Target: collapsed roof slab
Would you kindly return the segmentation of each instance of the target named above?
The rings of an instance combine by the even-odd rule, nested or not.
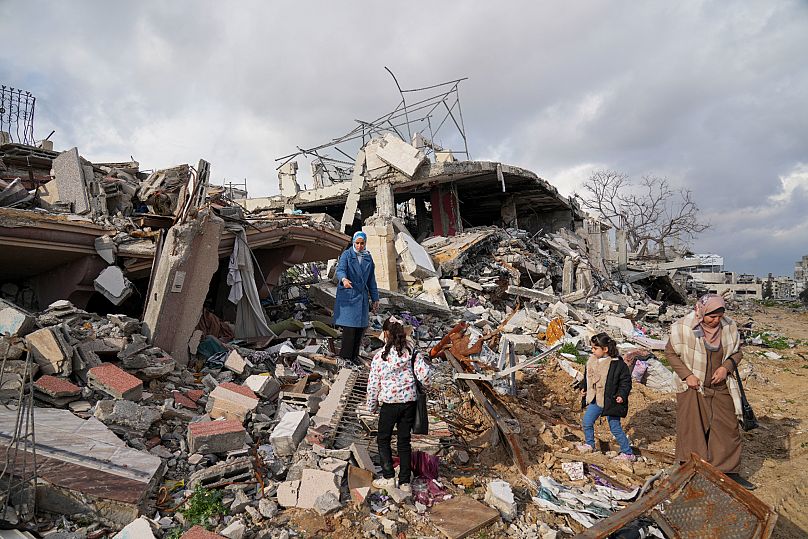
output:
[[[83,420],[67,410],[37,408],[35,415],[36,439],[36,471],[40,482],[37,489],[37,508],[75,518],[90,517],[121,528],[137,517],[142,503],[162,475],[164,467],[159,457],[130,448],[102,423],[95,418]],[[22,449],[8,449],[14,437],[18,411],[0,407],[0,458],[5,459],[8,450],[11,474],[21,473],[16,467],[23,463]],[[29,465],[33,456],[28,454]]]
[[[436,186],[451,184],[456,188],[461,203],[462,219],[474,226],[482,226],[501,222],[502,205],[509,201],[515,204],[515,215],[521,228],[526,228],[525,223],[531,223],[527,228],[543,228],[553,230],[564,227],[571,229],[574,221],[583,219],[585,216],[575,203],[561,195],[555,187],[529,170],[501,163],[482,161],[458,161],[426,164],[420,167],[412,178],[400,173],[386,176],[382,179],[369,178],[360,194],[360,201],[375,201],[376,188],[383,183],[389,183],[393,186],[396,202],[402,202],[419,195],[428,196]],[[247,200],[247,209],[262,208],[281,209],[292,206],[309,212],[328,211],[332,214],[341,211],[347,199],[349,183],[343,182],[326,188],[304,190],[291,197],[275,197]]]
[[[253,221],[250,226],[245,227],[248,244],[258,258],[267,258],[263,254],[270,255],[291,247],[303,248],[293,263],[300,263],[329,260],[338,257],[348,244],[350,237],[328,227],[312,222],[309,215],[304,218],[286,216],[285,218],[263,221]],[[119,249],[118,257],[129,259],[125,263],[127,275],[131,278],[148,277],[154,255],[154,245],[149,242],[139,242],[136,250],[125,246]],[[218,249],[219,259],[228,258],[232,252],[236,236],[232,232],[224,230]],[[277,263],[283,263],[285,259],[281,256]],[[266,275],[268,268],[263,268]]]
[[[86,256],[96,256],[95,239],[117,231],[113,228],[101,226],[88,219],[65,215],[59,215],[7,208],[0,208],[0,249],[3,253],[3,262],[0,266],[0,281],[35,276]]]
[[[94,293],[93,280],[107,264],[97,254],[94,240],[105,235],[116,233],[115,229],[98,225],[87,219],[72,215],[59,215],[0,207],[0,250],[3,254],[3,262],[0,266],[0,281],[10,281],[32,279],[36,288],[40,304],[47,305],[58,299],[67,299],[82,309]]]

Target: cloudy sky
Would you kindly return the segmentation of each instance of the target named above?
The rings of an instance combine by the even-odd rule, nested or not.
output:
[[[728,270],[791,275],[794,263],[808,248],[808,1],[576,2],[336,2],[88,1],[54,2],[0,0],[0,83],[32,91],[37,97],[36,136],[43,139],[52,129],[57,150],[78,146],[81,154],[92,161],[137,159],[145,170],[209,159],[214,181],[247,179],[251,196],[277,194],[276,159],[301,147],[314,147],[353,128],[355,119],[370,120],[394,108],[400,97],[384,65],[392,69],[405,89],[466,77],[459,90],[472,159],[499,161],[531,169],[570,195],[594,169],[616,169],[638,180],[644,174],[667,176],[676,186],[691,189],[712,229],[693,243],[695,251],[722,253]]]

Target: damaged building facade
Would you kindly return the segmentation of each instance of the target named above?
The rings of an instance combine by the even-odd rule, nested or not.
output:
[[[293,536],[354,537],[470,536],[487,528],[496,536],[551,539],[583,533],[596,538],[633,526],[677,537],[679,506],[700,507],[699,488],[730,499],[739,523],[767,538],[777,518],[768,507],[698,460],[672,471],[673,455],[643,443],[636,463],[616,463],[605,453],[586,456],[571,451],[581,434],[573,408],[591,335],[605,331],[620,342],[642,391],[673,395],[674,375],[655,357],[667,324],[688,310],[670,268],[634,266],[620,231],[612,231],[531,171],[507,164],[470,160],[467,150],[449,151],[421,132],[404,137],[399,108],[383,121],[362,124],[353,161],[338,164],[312,149],[313,188],[302,190],[297,161],[286,156],[278,167],[279,196],[232,200],[227,189],[209,185],[210,165],[206,161],[145,173],[137,162],[91,163],[75,148],[64,151],[7,140],[0,147],[0,242],[5,258],[0,273],[0,398],[0,452],[9,464],[0,476],[5,522],[89,537],[283,539]],[[373,488],[380,469],[375,441],[378,417],[365,407],[369,359],[381,345],[381,323],[393,312],[404,320],[418,349],[431,358],[436,378],[429,392],[430,433],[413,437],[415,476],[411,490]],[[335,260],[360,228],[375,261],[381,301],[361,348],[361,365],[346,366],[336,354],[341,332],[331,324],[336,290],[332,275]],[[448,116],[462,127],[458,103],[447,102]],[[455,80],[433,102],[444,103],[458,88]],[[698,528],[718,533],[721,523],[698,520]],[[696,485],[682,497],[671,485]],[[662,486],[641,492],[654,478]],[[207,508],[203,519],[190,507]]]

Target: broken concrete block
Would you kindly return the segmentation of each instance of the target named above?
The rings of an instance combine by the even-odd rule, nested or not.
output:
[[[62,407],[71,402],[77,400],[81,397],[81,388],[67,380],[49,375],[44,375],[37,380],[34,384],[34,388],[36,392],[36,397],[39,399],[57,406]],[[3,382],[2,386],[5,390],[7,385]]]
[[[0,335],[22,337],[28,335],[36,326],[36,320],[34,316],[22,309],[0,300]]]
[[[74,359],[73,370],[77,372],[82,379],[86,379],[86,371],[93,367],[99,366],[106,359],[114,359],[120,352],[122,348],[122,344],[116,339],[108,338],[102,339],[95,339],[82,342],[76,345]],[[122,339],[124,343],[126,339]]]
[[[141,380],[110,363],[104,363],[96,367],[91,368],[88,372],[88,385],[93,388],[103,392],[117,399],[125,399],[135,401],[139,401],[142,397],[143,384]]]
[[[268,375],[250,375],[245,381],[243,385],[250,388],[255,394],[265,399],[272,400],[280,391],[281,387],[278,381]]]
[[[299,410],[286,413],[270,435],[270,441],[277,455],[284,456],[292,455],[296,451],[297,447],[304,437],[308,428],[310,420],[307,410]]]
[[[343,477],[348,466],[348,462],[343,460],[338,459],[331,457],[326,457],[321,459],[318,463],[319,469],[333,473],[340,479]]]
[[[533,354],[536,350],[538,340],[530,335],[506,334],[503,337],[503,342],[501,346],[506,346],[506,341],[514,344],[514,352],[517,354]]]
[[[252,364],[241,356],[237,350],[231,350],[227,356],[226,361],[225,359],[224,367],[233,372],[237,374],[243,374],[245,370],[248,366],[252,366]]]
[[[240,449],[244,446],[245,442],[246,431],[241,422],[235,419],[227,419],[223,420],[198,422],[189,424],[187,434],[190,453],[225,453],[229,451]]]
[[[246,527],[243,522],[239,519],[235,519],[222,530],[219,534],[229,539],[242,539],[244,536],[246,531]]]
[[[0,357],[5,357],[6,359],[15,361],[20,359],[25,351],[25,347],[22,339],[5,337],[6,336],[0,336]],[[32,363],[32,375],[36,373],[39,369],[39,367],[36,363]]]
[[[370,472],[375,472],[375,466],[371,458],[366,446],[354,443],[350,446],[350,450],[359,467]]]
[[[504,520],[510,521],[517,517],[517,507],[510,484],[505,481],[499,480],[495,480],[488,484],[484,501],[491,506],[499,510]]]
[[[226,382],[217,386],[209,395],[207,408],[209,413],[212,418],[222,418],[237,419],[243,423],[249,413],[257,408],[259,400],[253,391],[248,387],[238,385],[231,382]]]
[[[529,288],[527,288],[510,285],[506,291],[506,293],[513,295],[537,300],[543,303],[550,303],[555,302],[559,299],[555,295],[547,291],[541,291]],[[466,282],[460,281],[464,284]]]
[[[332,473],[321,470],[311,469],[304,469],[302,473],[298,494],[297,507],[305,509],[313,509],[317,499],[322,495],[331,492],[338,499],[340,495],[339,483],[337,477]]]
[[[371,139],[366,145],[364,149],[366,157],[366,170],[371,179],[376,179],[391,172],[389,165],[380,159],[377,154],[378,149],[381,147],[382,139],[378,138]]]
[[[96,404],[94,416],[115,432],[120,432],[131,435],[143,435],[155,422],[161,418],[162,414],[159,408],[152,406],[142,406],[129,400],[102,400]]]
[[[207,488],[217,488],[222,486],[235,484],[241,482],[245,482],[254,480],[255,474],[253,459],[250,455],[223,462],[198,470],[192,474],[188,480],[188,489],[193,490],[198,483]]]
[[[115,264],[115,256],[117,253],[117,246],[111,236],[101,236],[96,238],[94,244],[97,254],[109,264]]]
[[[424,279],[430,277],[437,277],[437,272],[433,262],[429,254],[413,237],[406,233],[401,232],[396,236],[395,247],[397,252],[401,260],[401,272],[409,274],[419,279]]]
[[[150,520],[143,515],[126,526],[118,533],[112,539],[155,539],[151,525]]]
[[[298,498],[298,494],[300,489],[301,481],[297,480],[289,481],[282,482],[279,486],[276,494],[278,503],[280,506],[288,508],[297,506]]]
[[[94,280],[94,288],[113,304],[118,305],[122,304],[133,292],[134,288],[132,284],[124,275],[122,270],[117,266],[109,266],[100,273],[98,277]]]
[[[85,177],[85,170],[77,149],[75,147],[62,153],[52,161],[51,176],[55,178],[43,186],[40,196],[44,207],[49,208],[60,203],[69,204],[73,213],[80,214],[88,213],[91,208]]]
[[[391,133],[386,133],[383,139],[383,143],[376,149],[376,154],[381,160],[409,177],[413,176],[420,165],[426,161],[426,157],[418,149],[403,141]]]
[[[297,183],[296,176],[298,169],[298,163],[295,161],[290,161],[283,164],[278,170],[279,185],[281,196],[289,198],[297,195],[300,190],[299,184]]]
[[[322,516],[332,512],[336,511],[342,507],[342,505],[338,497],[332,492],[326,492],[318,497],[315,501],[314,508],[317,513]]]
[[[279,504],[265,497],[259,500],[258,510],[262,517],[269,519],[274,518],[277,514],[279,510]]]
[[[69,375],[72,371],[72,356],[73,350],[67,344],[55,328],[43,328],[27,335],[25,339],[29,352],[33,353],[33,358],[39,366],[43,374],[56,374]]]
[[[626,318],[618,317],[610,315],[605,316],[605,321],[609,326],[617,328],[621,331],[624,336],[629,337],[633,337],[634,333],[634,326],[632,321]]]
[[[422,285],[423,293],[417,296],[417,298],[447,308],[449,307],[438,278],[436,277],[430,277],[423,280]]]

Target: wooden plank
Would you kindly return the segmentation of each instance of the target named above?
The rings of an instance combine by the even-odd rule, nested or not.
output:
[[[499,511],[466,496],[456,496],[449,500],[437,503],[431,510],[429,516],[434,525],[449,539],[462,539],[492,523],[498,520],[500,516]]]

